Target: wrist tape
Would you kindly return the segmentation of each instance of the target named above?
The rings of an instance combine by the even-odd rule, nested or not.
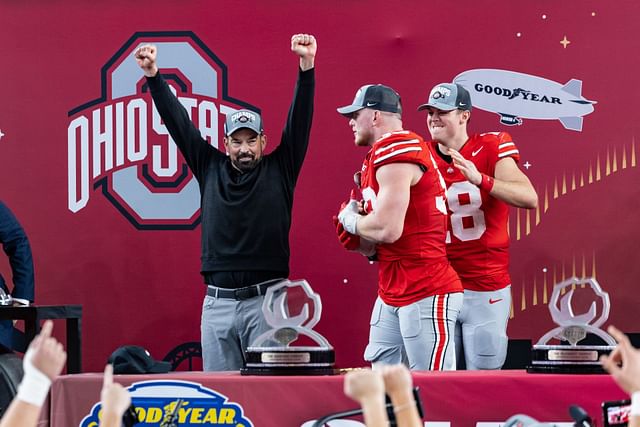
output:
[[[31,361],[33,354],[32,350],[28,350],[24,358],[23,363],[24,375],[22,381],[19,386],[17,394],[17,399],[36,406],[41,407],[46,399],[52,381],[42,372],[33,365]]]
[[[631,400],[630,415],[633,416],[640,416],[640,391],[637,391],[631,394]]]
[[[494,185],[494,178],[490,176],[483,173],[480,175],[482,176],[482,180],[480,184],[479,183],[479,188],[489,193],[492,189]]]

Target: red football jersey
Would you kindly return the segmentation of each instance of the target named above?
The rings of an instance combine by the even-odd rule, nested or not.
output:
[[[419,182],[410,188],[410,199],[401,236],[396,242],[389,244],[378,244],[376,248],[379,264],[379,296],[387,304],[395,306],[404,306],[433,295],[462,291],[460,280],[447,259],[445,241],[447,223],[444,182],[437,169],[429,148],[421,137],[411,131],[398,131],[385,135],[374,143],[363,163],[361,177],[362,194],[365,202],[365,208],[368,213],[375,211],[379,185],[376,179],[377,169],[389,163],[413,163],[419,165],[425,170]]]
[[[461,278],[464,288],[476,291],[490,291],[503,288],[511,283],[508,270],[509,262],[509,242],[508,227],[509,207],[506,203],[491,196],[486,192],[468,181],[451,162],[450,156],[442,156],[436,143],[432,141],[432,148],[438,153],[434,156],[447,188],[447,203],[449,211],[449,226],[447,236],[447,254],[452,265]],[[460,150],[461,155],[474,163],[479,171],[493,177],[495,173],[496,162],[504,158],[510,157],[519,162],[519,152],[508,132],[493,133],[473,134]]]

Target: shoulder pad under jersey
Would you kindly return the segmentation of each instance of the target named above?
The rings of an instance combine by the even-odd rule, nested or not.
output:
[[[391,134],[391,136],[380,140],[374,144],[371,162],[374,167],[378,167],[385,164],[392,163],[414,163],[426,166],[430,166],[430,161],[429,150],[426,144],[422,138],[416,134],[410,132],[402,134]]]

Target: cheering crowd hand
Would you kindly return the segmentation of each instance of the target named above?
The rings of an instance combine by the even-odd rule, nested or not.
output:
[[[40,333],[30,344],[28,350],[29,360],[33,366],[48,377],[52,381],[61,373],[66,361],[67,355],[61,343],[51,336],[53,325],[51,319],[44,322]]]
[[[640,350],[633,347],[628,338],[625,334],[613,326],[609,326],[608,330],[609,334],[617,340],[618,344],[609,356],[603,355],[600,359],[603,367],[614,379],[619,386],[626,392],[630,394],[640,390]]]
[[[387,365],[383,366],[381,371],[385,386],[386,393],[393,399],[395,397],[400,398],[409,397],[413,401],[413,385],[410,371],[403,364],[398,364],[394,365]]]
[[[417,406],[413,393],[413,385],[411,373],[405,365],[400,364],[388,365],[383,366],[381,371],[385,386],[386,393],[388,394],[393,404],[397,425],[407,427],[421,427],[423,424],[418,411]]]
[[[158,72],[158,68],[156,63],[157,51],[157,46],[150,44],[146,44],[137,49],[135,53],[135,59],[139,66],[143,69],[145,76],[150,77],[154,77]]]
[[[50,320],[46,320],[43,325],[40,334],[33,339],[30,344],[23,360],[23,367],[24,373],[15,397],[0,420],[0,427],[35,427],[38,423],[38,417],[45,402],[53,380],[62,372],[66,359],[66,353],[60,343],[51,335],[54,323]]]
[[[373,371],[369,369],[351,371],[345,376],[344,385],[344,393],[361,404],[366,425],[370,427],[389,426],[384,395],[386,391],[392,402],[397,425],[407,427],[420,427],[424,424],[420,418],[413,395],[411,374],[404,365],[385,365],[379,370]]]
[[[384,383],[380,372],[374,371],[370,369],[365,369],[348,372],[344,379],[344,393],[349,397],[359,402],[361,406],[366,427],[387,427],[389,423],[385,406],[384,387]]]
[[[359,370],[351,371],[345,375],[344,384],[344,393],[349,397],[361,403],[370,400],[384,400],[384,382],[380,372],[369,369],[363,369]]]
[[[113,365],[107,364],[104,371],[103,384],[101,392],[102,415],[100,427],[120,427],[123,415],[131,404],[131,398],[129,393],[122,385],[113,382]]]
[[[291,50],[300,57],[300,66],[303,72],[314,67],[314,61],[317,50],[317,43],[315,37],[309,34],[296,34],[291,37]]]

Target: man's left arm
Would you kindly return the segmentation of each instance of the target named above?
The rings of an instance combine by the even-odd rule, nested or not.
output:
[[[496,164],[494,182],[490,195],[499,199],[513,206],[523,208],[532,209],[537,207],[538,201],[538,196],[528,177],[521,171],[514,160],[509,157],[499,160]]]
[[[16,298],[21,298],[33,302],[34,298],[34,270],[32,254],[29,242],[24,230],[14,215],[5,205],[0,202],[0,242],[9,259],[13,277],[14,288],[11,295]]]
[[[317,50],[317,43],[313,35],[305,34],[294,34],[291,39],[291,49],[299,58],[299,73],[293,98],[289,111],[281,142],[279,149],[287,152],[293,168],[292,172],[296,178],[302,166],[307,151],[313,115],[315,86],[315,58]]]
[[[478,171],[474,163],[466,159],[457,151],[450,149],[449,152],[453,160],[454,164],[469,181],[473,184],[488,192],[492,196],[510,205],[517,207],[531,209],[536,208],[538,203],[538,196],[528,177],[520,170],[513,158],[509,157],[505,157],[501,159],[496,163],[495,168],[494,177],[491,177]]]

